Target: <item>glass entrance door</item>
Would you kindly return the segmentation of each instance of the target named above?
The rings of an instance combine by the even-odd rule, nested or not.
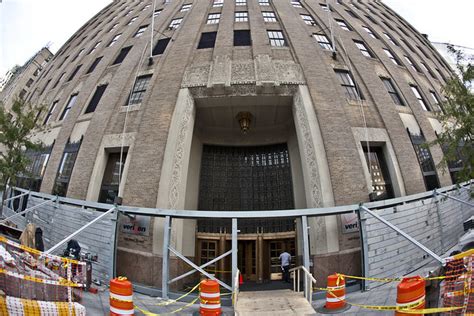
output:
[[[256,241],[252,240],[243,240],[238,242],[238,267],[243,277],[244,281],[257,281],[257,268],[256,245]]]

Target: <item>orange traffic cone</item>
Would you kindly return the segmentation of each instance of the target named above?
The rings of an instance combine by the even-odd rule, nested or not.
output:
[[[242,285],[244,283],[243,280],[242,274],[239,274],[239,285]]]

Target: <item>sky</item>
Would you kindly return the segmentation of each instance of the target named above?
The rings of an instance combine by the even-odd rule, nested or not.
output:
[[[50,50],[54,53],[84,24],[105,6],[112,2],[111,0],[0,0],[0,78],[16,64],[22,65],[39,50],[46,45],[50,45]],[[437,42],[447,42],[458,45],[474,48],[474,36],[472,32],[472,12],[474,12],[474,0],[451,0],[447,2],[442,0],[384,0],[385,3],[403,17],[419,31],[428,34],[430,40]]]

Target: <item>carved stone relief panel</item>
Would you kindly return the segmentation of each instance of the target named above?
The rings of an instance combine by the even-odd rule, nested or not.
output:
[[[304,171],[309,172],[309,179],[311,203],[308,207],[318,207],[322,206],[322,200],[320,184],[320,178],[313,139],[309,124],[309,122],[300,93],[296,93],[294,96],[293,114],[296,120],[298,126],[297,127],[301,132],[300,138],[302,137],[303,148],[300,148],[300,152],[303,154],[306,166],[302,166]]]
[[[235,61],[232,63],[231,84],[255,84],[255,72],[254,63],[251,59],[247,61]]]
[[[221,86],[230,86],[231,68],[231,60],[229,56],[225,55],[223,56],[216,56],[211,66],[211,71],[208,84],[209,87],[216,85]]]
[[[210,69],[210,64],[205,65],[193,66],[186,69],[183,80],[182,85],[182,87],[189,87],[206,86],[208,81]]]

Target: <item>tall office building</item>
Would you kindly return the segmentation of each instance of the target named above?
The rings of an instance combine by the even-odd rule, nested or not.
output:
[[[456,168],[444,173],[436,167],[443,156],[442,147],[421,147],[422,142],[434,140],[441,127],[435,116],[440,109],[441,87],[453,72],[425,37],[381,1],[200,0],[144,1],[113,1],[81,28],[62,46],[34,86],[36,92],[30,100],[48,105],[48,111],[40,114],[39,121],[50,128],[35,136],[47,145],[41,152],[31,153],[34,173],[20,181],[23,186],[67,197],[110,203],[119,195],[124,204],[152,208],[216,211],[216,219],[174,220],[172,235],[173,247],[199,264],[206,262],[230,249],[229,222],[218,218],[218,211],[252,211],[315,208],[351,204],[412,194],[451,184]],[[291,218],[272,220],[263,219],[239,221],[239,267],[245,280],[263,282],[280,277],[278,254],[285,248],[300,261],[302,250],[300,223]],[[310,253],[315,274],[320,278],[335,271],[358,275],[361,267],[359,234],[350,215],[309,218]],[[117,271],[134,281],[150,285],[160,286],[163,225],[161,220],[139,216],[133,220],[122,216],[118,239]],[[172,258],[172,273],[186,269],[186,265]],[[230,270],[230,262],[224,261],[213,266],[219,270]]]

